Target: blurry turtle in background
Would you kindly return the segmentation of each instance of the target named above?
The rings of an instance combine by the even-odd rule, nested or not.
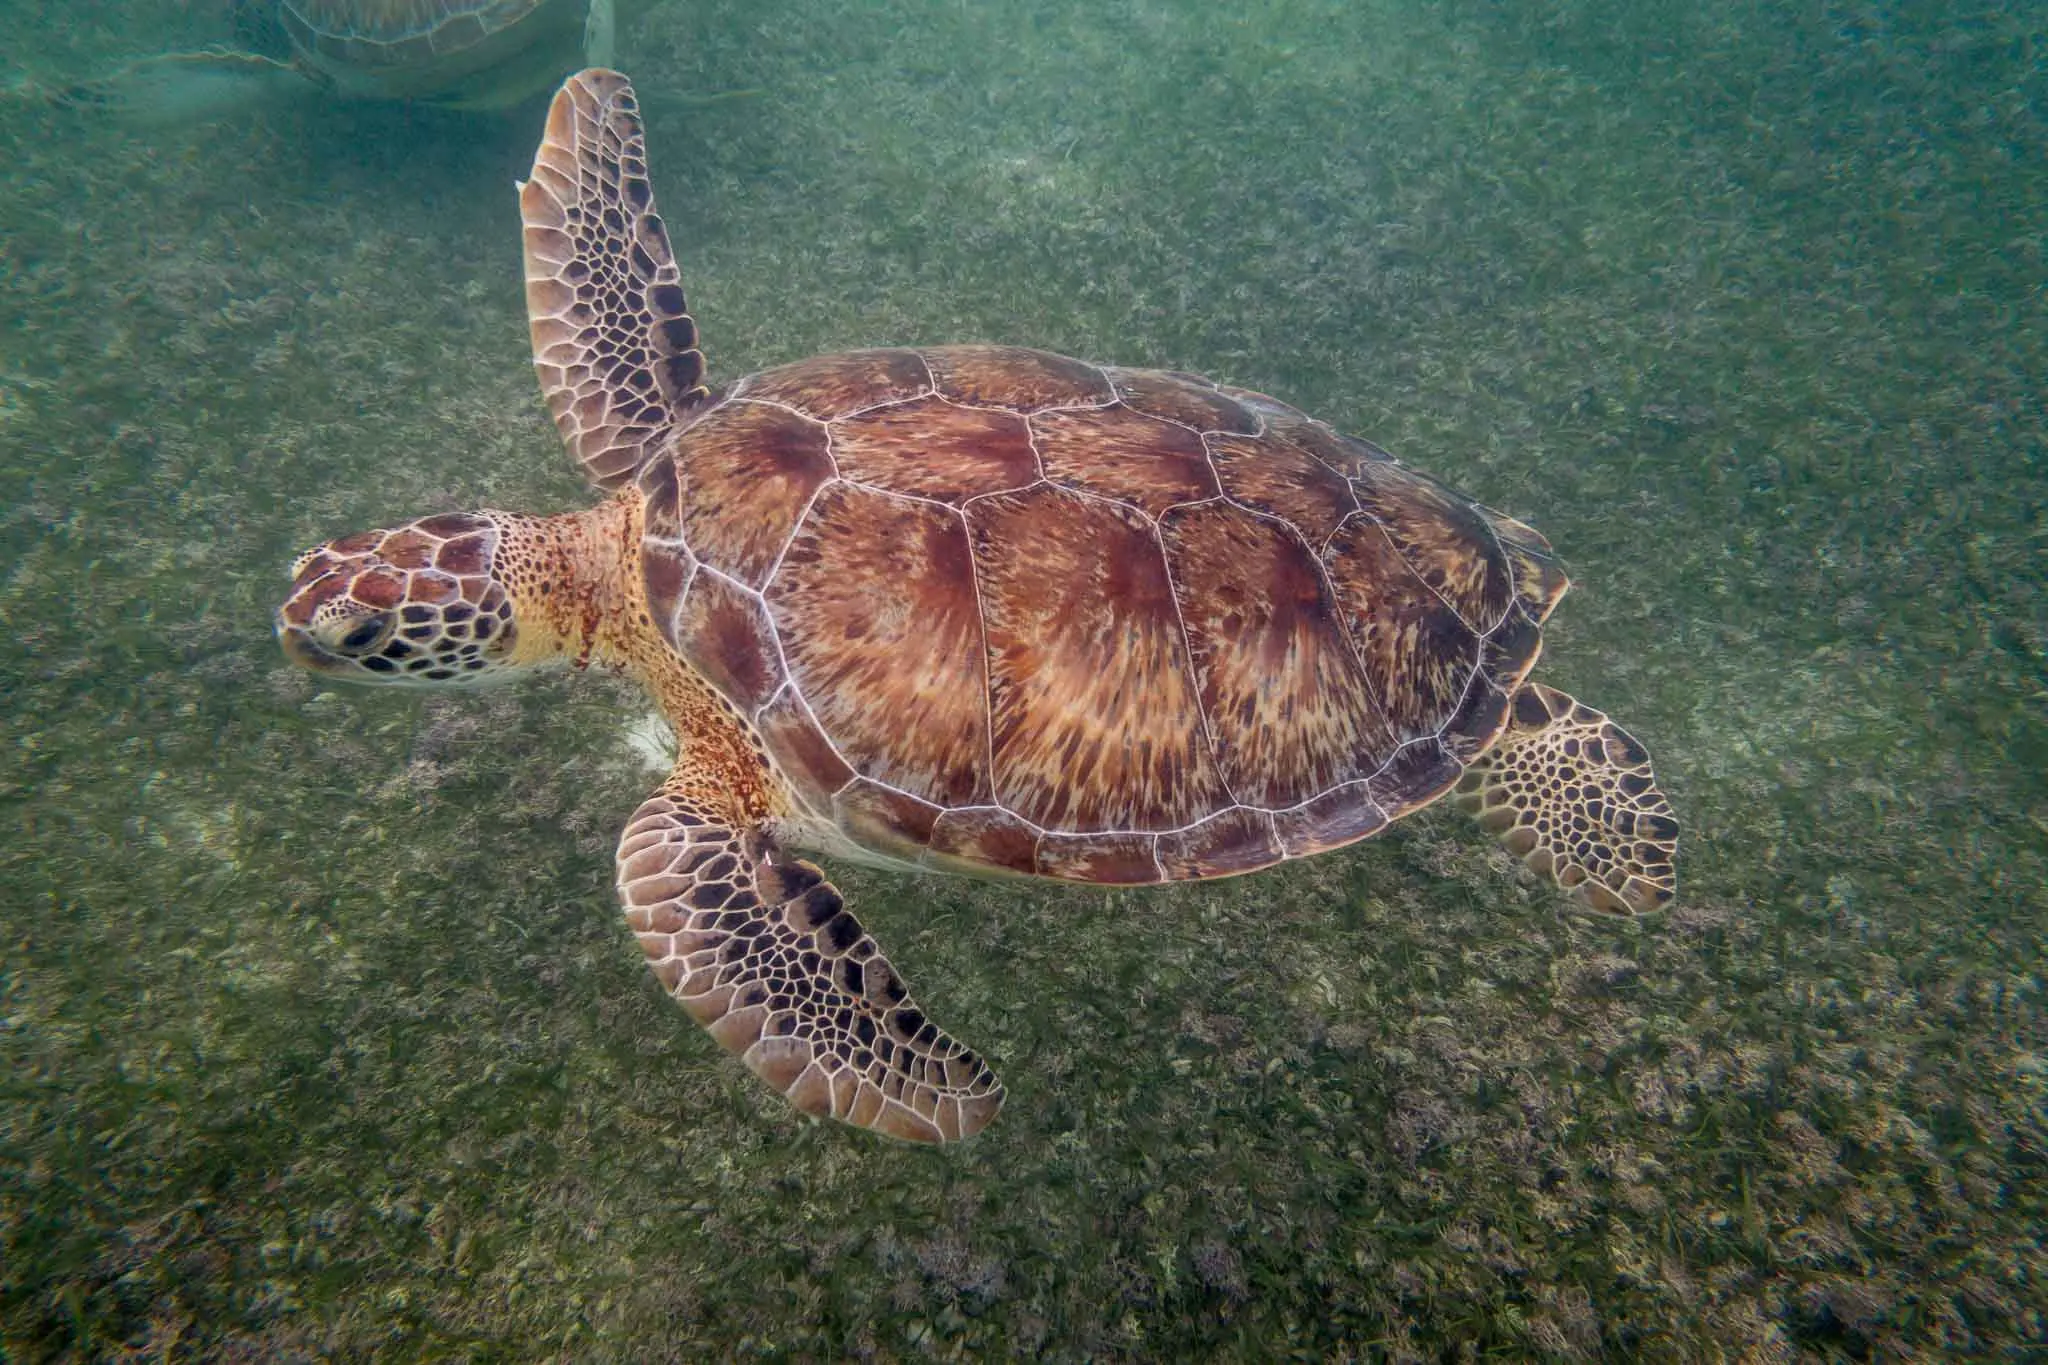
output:
[[[491,511],[437,515],[328,542],[301,555],[275,627],[287,655],[325,678],[452,687],[551,661],[609,664],[638,677],[673,723],[680,755],[668,780],[626,823],[615,880],[628,922],[666,992],[798,1108],[912,1140],[956,1141],[988,1124],[1004,1093],[987,1065],[931,1022],[823,872],[789,847],[894,865],[1126,885],[1233,876],[1348,845],[1451,793],[1510,849],[1594,910],[1623,917],[1662,908],[1673,894],[1677,826],[1641,745],[1604,715],[1529,679],[1546,619],[1569,584],[1541,534],[1266,396],[1179,373],[1088,364],[1037,350],[990,345],[873,349],[800,360],[711,390],[667,234],[654,206],[637,103],[624,76],[586,70],[558,93],[521,200],[533,360],[561,437],[604,503],[551,518]]]
[[[461,109],[502,109],[540,93],[580,66],[609,64],[614,48],[615,0],[238,0],[233,13],[237,37],[249,47],[166,54],[141,59],[105,77],[70,87],[55,95],[59,102],[102,107],[153,121],[205,117],[265,98],[324,91],[350,98],[420,102]]]

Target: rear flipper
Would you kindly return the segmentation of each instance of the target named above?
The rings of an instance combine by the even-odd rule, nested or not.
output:
[[[1456,788],[1455,801],[1536,872],[1550,877],[1596,911],[1624,916],[1661,910],[1675,895],[1674,859],[1679,828],[1668,801],[1657,787],[1646,749],[1605,715],[1548,686],[1528,682],[1514,696],[1510,723],[1497,745],[1471,765]]]

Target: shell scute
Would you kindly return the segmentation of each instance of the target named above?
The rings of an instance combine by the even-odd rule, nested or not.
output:
[[[1262,430],[1262,420],[1248,408],[1201,377],[1175,372],[1109,367],[1106,371],[1123,403],[1132,411],[1207,433],[1225,433],[1254,436]]]
[[[943,812],[940,807],[866,778],[856,778],[832,798],[832,816],[842,831],[866,847],[912,862],[929,848],[935,823]]]
[[[1492,745],[1506,725],[1510,707],[1510,693],[1494,683],[1483,666],[1472,679],[1465,701],[1447,722],[1441,739],[1448,750],[1462,763],[1466,763]]]
[[[946,807],[992,800],[984,647],[966,524],[954,511],[843,483],[830,484],[789,546],[767,598],[798,688],[825,731],[837,738],[859,772]]]
[[[1224,387],[1222,393],[1239,400],[1263,420],[1262,433],[1296,446],[1309,454],[1334,472],[1347,477],[1355,476],[1362,466],[1395,462],[1390,454],[1372,442],[1343,434],[1327,424],[1264,394]]]
[[[1033,350],[975,346],[830,355],[754,375],[689,415],[664,459],[643,470],[648,599],[680,650],[748,712],[798,804],[866,846],[894,856],[1087,881],[1136,882],[1234,874],[1365,837],[1448,789],[1509,720],[1507,698],[1537,657],[1540,620],[1567,584],[1543,538],[1275,400],[1172,372],[1104,369]]]
[[[1396,736],[1405,739],[1438,733],[1462,702],[1471,673],[1478,663],[1479,637],[1410,566],[1378,523],[1362,514],[1349,519],[1323,549],[1321,562],[1335,587],[1346,624],[1367,671],[1379,688],[1378,701]]]
[[[784,405],[820,421],[832,421],[860,410],[919,397],[933,393],[932,375],[918,351],[899,348],[874,348],[815,357],[750,375],[735,389],[735,397]]]
[[[657,458],[647,461],[635,478],[643,500],[643,535],[650,539],[679,542],[682,536],[680,497],[676,461],[666,458]]]
[[[783,674],[770,621],[761,599],[718,574],[698,572],[691,579],[674,615],[676,636],[688,644],[687,657],[738,706],[750,713],[764,704],[783,685]]]
[[[793,688],[784,688],[756,715],[755,726],[765,745],[778,756],[780,767],[796,792],[799,800],[815,814],[824,815],[831,810],[831,797],[858,776],[841,755]]]
[[[1482,505],[1477,508],[1489,523],[1507,559],[1515,590],[1530,618],[1538,624],[1545,620],[1569,587],[1569,581],[1547,539],[1533,528],[1514,518]]]
[[[1384,811],[1397,815],[1408,812],[1435,800],[1453,787],[1466,768],[1439,740],[1432,737],[1404,745],[1366,785],[1373,801]]]
[[[1040,476],[1028,420],[1007,410],[964,407],[934,395],[868,409],[832,423],[832,452],[842,477],[956,505],[982,493],[1027,486]]]
[[[1200,434],[1190,428],[1121,406],[1040,413],[1029,422],[1047,478],[1062,485],[1128,503],[1155,517],[1177,504],[1219,496],[1221,491]]]
[[[1229,800],[1202,735],[1197,702],[1162,549],[1150,526],[1128,509],[1043,486],[979,501],[968,509],[987,642],[996,796],[1001,803],[1043,828],[1080,832],[1177,827]]]
[[[1370,773],[1397,739],[1343,627],[1330,587],[1316,558],[1291,530],[1226,503],[1215,502],[1177,510],[1162,523],[1180,611],[1224,781],[1238,801],[1269,808],[1292,805],[1329,787]]]
[[[1517,604],[1487,638],[1482,659],[1484,671],[1506,690],[1511,691],[1529,675],[1541,653],[1542,642],[1540,625],[1521,604]]]
[[[1303,857],[1337,848],[1375,834],[1389,823],[1389,814],[1373,799],[1368,782],[1346,784],[1323,793],[1293,808],[1274,813],[1276,836],[1289,857]]]
[[[693,423],[676,442],[674,457],[681,508],[681,529],[693,552],[702,561],[752,588],[760,588],[817,489],[834,476],[826,426],[781,406],[731,400]]]
[[[1225,494],[1237,503],[1286,521],[1312,546],[1320,547],[1358,507],[1347,480],[1300,447],[1272,437],[1253,438],[1223,434],[1205,438]]]
[[[1514,585],[1487,520],[1474,506],[1427,477],[1390,463],[1361,466],[1351,481],[1360,507],[1380,523],[1411,566],[1476,633],[1487,634],[1500,623],[1514,595]]]
[[[921,353],[929,365],[939,393],[950,401],[971,406],[998,407],[1026,414],[1053,407],[1103,406],[1115,400],[1115,392],[1107,376],[1096,366],[1051,353],[1022,347],[969,345],[928,348]]]
[[[692,652],[692,644],[681,631],[679,612],[684,594],[690,583],[694,562],[685,550],[643,538],[641,558],[642,585],[647,601],[649,613],[658,631],[669,644],[687,656]]]

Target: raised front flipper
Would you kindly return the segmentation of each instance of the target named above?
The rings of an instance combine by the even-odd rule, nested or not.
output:
[[[1514,696],[1510,723],[1496,745],[1470,766],[1456,789],[1456,802],[1537,872],[1550,877],[1593,909],[1620,916],[1661,909],[1675,894],[1674,862],[1679,826],[1651,771],[1649,755],[1642,745],[1602,713],[1551,687],[1527,682]]]
[[[609,490],[628,482],[676,417],[705,399],[704,362],[664,225],[655,210],[638,107],[629,81],[617,72],[591,68],[567,79],[554,98],[529,179],[520,186],[528,309],[534,361],[546,402],[564,440],[592,483]]]
[[[987,1065],[925,1018],[884,956],[814,865],[787,857],[762,831],[737,829],[707,801],[672,783],[636,811],[621,837],[617,888],[628,919],[663,986],[719,1041],[801,1110],[915,1141],[941,1142],[970,1137],[993,1119],[1003,1100],[1003,1089]]]

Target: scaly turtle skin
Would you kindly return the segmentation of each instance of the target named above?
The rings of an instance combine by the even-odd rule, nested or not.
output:
[[[66,89],[59,98],[66,103],[100,106],[152,118],[210,114],[267,93],[318,88],[356,98],[416,101],[468,109],[501,109],[538,94],[581,64],[610,61],[615,27],[614,0],[247,0],[252,9],[271,11],[292,49],[289,62],[248,51],[224,50],[163,54],[132,63],[110,76]]]
[[[1126,885],[1234,875],[1354,842],[1451,792],[1509,847],[1595,910],[1627,916],[1669,901],[1677,828],[1639,743],[1602,715],[1527,677],[1566,579],[1540,534],[1269,398],[1183,374],[1093,365],[1018,347],[964,346],[856,351],[764,371],[713,393],[646,172],[641,127],[624,77],[588,70],[562,87],[522,197],[534,361],[561,435],[608,502],[548,519],[495,512],[443,515],[333,541],[302,556],[278,629],[290,656],[331,677],[452,685],[553,658],[616,665],[643,679],[673,721],[682,755],[667,783],[630,818],[619,848],[617,890],[663,987],[798,1107],[915,1140],[957,1140],[993,1118],[1003,1091],[982,1061],[932,1024],[819,869],[784,852],[791,845],[909,865]]]

